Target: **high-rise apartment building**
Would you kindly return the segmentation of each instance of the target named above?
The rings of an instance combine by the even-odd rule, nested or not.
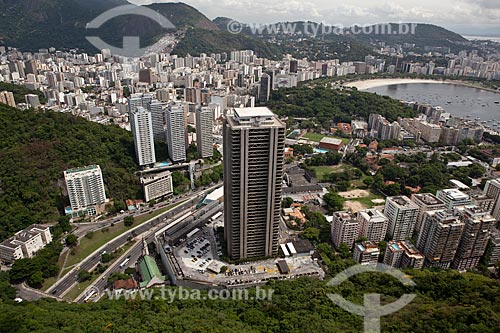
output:
[[[348,212],[344,211],[340,211],[333,214],[333,219],[332,223],[331,230],[332,241],[337,249],[342,243],[346,244],[350,248],[352,248],[355,242],[360,236],[360,224],[354,215]]]
[[[35,109],[39,107],[40,107],[41,103],[40,104],[39,96],[35,94],[28,94],[26,95],[25,96],[25,101],[28,106]]]
[[[378,242],[384,240],[387,232],[388,224],[388,218],[379,211],[375,209],[366,209],[358,212],[357,219],[360,225],[360,237],[364,237],[368,240]]]
[[[151,114],[152,120],[153,134],[154,140],[161,142],[166,142],[165,125],[165,112],[163,106],[163,104],[156,100],[152,100],[151,102],[147,104],[147,109]]]
[[[384,214],[388,219],[388,227],[387,234],[395,241],[399,241],[411,238],[418,216],[419,207],[406,196],[387,197],[384,210]]]
[[[16,105],[13,93],[8,91],[2,91],[4,92],[0,92],[0,103],[8,105],[12,107],[16,107]]]
[[[166,131],[168,150],[170,159],[174,162],[184,162],[186,159],[187,142],[186,119],[187,114],[185,105],[180,103],[171,106],[166,113]]]
[[[156,161],[154,142],[152,118],[151,112],[141,106],[137,107],[131,107],[131,109],[129,117],[131,129],[134,137],[134,142],[137,160],[139,165],[142,166],[153,165]]]
[[[465,225],[460,242],[452,267],[461,270],[468,270],[477,267],[481,258],[484,254],[489,240],[491,228],[496,224],[496,220],[488,213],[476,206],[467,206],[464,210],[460,212],[461,218]]]
[[[232,113],[227,115],[224,122],[224,230],[229,255],[232,259],[251,258],[278,255],[279,222],[281,205],[284,156],[285,126],[267,107],[257,108],[236,108]]]
[[[357,262],[362,265],[377,265],[380,252],[379,246],[376,242],[366,241],[358,243],[354,246],[353,259]]]
[[[457,189],[451,188],[453,189],[447,189],[439,190],[436,195],[436,197],[445,203],[447,209],[452,210],[456,207],[461,206],[471,205],[472,201],[471,197],[465,193]]]
[[[435,211],[427,211],[424,215],[417,243],[417,248],[422,252],[425,257],[425,267],[432,267],[449,268],[454,258],[458,248],[464,226],[464,224],[455,213],[448,210],[439,210]]]
[[[496,179],[492,179],[494,180],[488,180],[486,184],[484,189],[484,193],[489,197],[493,199],[494,199],[494,205],[492,210],[491,213],[492,216],[498,219],[500,218],[499,214],[500,212],[500,182]]]
[[[101,170],[98,164],[84,167],[72,169],[64,171],[64,175],[71,207],[72,213],[83,211],[89,215],[94,215],[99,211],[96,207],[105,203],[106,201],[106,193]]]
[[[210,107],[202,107],[196,111],[196,128],[197,148],[202,158],[207,158],[213,156],[213,142],[214,144],[213,135],[213,125],[214,121],[213,117],[214,113],[213,109]]]
[[[411,199],[419,208],[418,216],[413,233],[413,237],[415,240],[418,236],[424,215],[424,213],[428,211],[435,210],[445,209],[445,204],[439,199],[435,195],[428,193],[422,194],[413,194]]]
[[[384,257],[383,263],[389,266],[399,268],[408,268],[421,269],[424,264],[424,257],[415,247],[411,242],[407,241],[390,241],[387,246]]]
[[[260,82],[259,101],[261,104],[265,104],[269,101],[271,89],[272,89],[271,84],[271,77],[267,74],[265,73],[261,75]]]
[[[500,264],[500,230],[494,227],[492,227],[490,231],[490,238],[492,245],[492,247],[489,259],[488,265],[490,266],[494,266],[498,264]]]

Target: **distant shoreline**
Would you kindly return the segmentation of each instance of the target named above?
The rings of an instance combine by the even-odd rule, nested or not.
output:
[[[356,81],[345,84],[345,86],[355,88],[362,91],[367,89],[389,85],[406,84],[426,83],[427,84],[452,84],[464,86],[488,91],[496,93],[500,93],[500,91],[485,87],[478,86],[473,84],[469,82],[456,80],[428,79],[415,79],[393,78],[386,79],[372,79]]]

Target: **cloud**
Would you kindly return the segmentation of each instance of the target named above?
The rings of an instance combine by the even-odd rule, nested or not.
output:
[[[460,27],[461,32],[478,28],[488,29],[493,33],[500,33],[500,0],[409,0],[389,1],[384,2],[368,0],[333,1],[329,0],[292,0],[288,1],[276,0],[180,0],[196,8],[212,19],[218,16],[225,16],[249,23],[272,23],[280,21],[308,20],[333,24],[340,24],[345,25],[392,22],[406,22],[429,23],[449,27]],[[134,3],[143,4],[163,1],[141,0],[130,0]]]

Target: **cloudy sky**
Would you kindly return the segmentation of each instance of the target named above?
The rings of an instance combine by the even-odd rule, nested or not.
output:
[[[369,0],[346,0],[340,1],[328,0],[188,0],[180,0],[199,10],[211,19],[221,16],[229,17],[247,23],[270,23],[287,20],[308,20],[330,24],[339,24],[346,25],[391,22],[407,22],[430,23],[442,26],[463,34],[479,34],[500,36],[500,0],[403,0],[391,1],[381,0],[377,1]],[[153,2],[169,2],[160,0],[128,0],[137,4],[147,4]]]

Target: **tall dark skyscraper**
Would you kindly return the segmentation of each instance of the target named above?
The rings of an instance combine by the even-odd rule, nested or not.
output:
[[[261,78],[260,80],[260,84],[259,101],[261,104],[265,104],[269,101],[271,89],[271,77],[267,74],[263,73]]]
[[[279,218],[281,206],[284,157],[285,126],[267,107],[258,108],[238,108],[226,116],[224,123],[224,200],[225,236],[229,256],[233,259],[252,258],[268,256],[276,256],[278,252]]]
[[[298,71],[298,61],[296,60],[291,60],[290,63],[290,73],[297,73]]]

